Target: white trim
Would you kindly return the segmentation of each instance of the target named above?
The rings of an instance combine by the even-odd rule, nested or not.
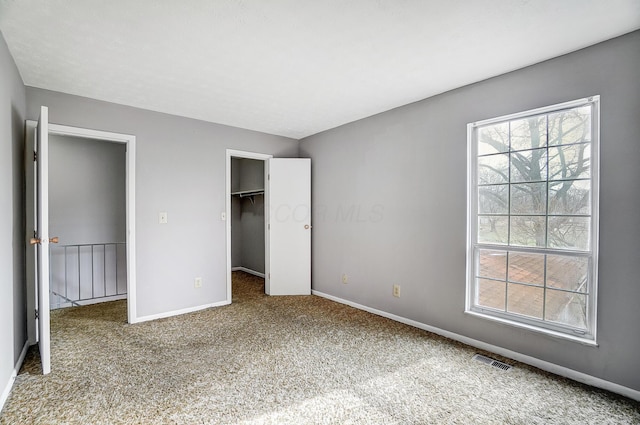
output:
[[[126,233],[127,259],[127,300],[128,322],[133,323],[137,322],[136,299],[137,289],[136,280],[136,254],[135,207],[136,143],[136,136],[132,135],[54,124],[49,124],[49,133],[52,134],[102,141],[116,142],[125,144],[126,154]]]
[[[600,106],[601,101],[599,95],[596,95],[591,98],[592,104],[592,152],[590,160],[591,162],[591,189],[592,205],[591,232],[592,241],[591,245],[592,251],[592,260],[593,264],[591,264],[592,282],[591,290],[595,295],[590,298],[591,303],[589,307],[593,322],[593,327],[592,332],[594,341],[597,340],[598,318],[598,296],[599,274],[598,270],[599,264],[599,232],[600,214],[599,210],[600,200],[600,140],[601,136],[600,131]]]
[[[537,115],[541,115],[565,109],[570,109],[594,103],[599,103],[600,99],[600,95],[595,95],[589,97],[547,106],[515,113],[479,121],[467,124],[473,128],[516,119]]]
[[[568,368],[530,356],[461,335],[390,313],[353,302],[318,291],[312,289],[312,294],[380,316],[424,330],[468,345],[473,347],[498,354],[503,356],[535,367],[548,372],[571,379],[578,382],[616,393],[635,400],[640,401],[640,391],[636,390]]]
[[[265,274],[263,273],[252,270],[245,267],[233,267],[232,266],[231,271],[242,271],[246,273],[250,274],[263,278],[265,278]]]
[[[504,318],[497,315],[488,314],[484,314],[481,312],[473,310],[469,310],[464,313],[479,318],[497,322],[516,327],[519,327],[534,332],[561,339],[567,339],[591,347],[599,347],[598,343],[594,340],[584,338],[566,333],[558,332],[551,329],[543,328],[533,325],[526,323],[528,322],[511,320],[508,318]]]
[[[136,186],[136,140],[134,135],[126,146],[126,164],[127,170],[126,174],[127,196],[126,204],[127,250],[127,300],[128,322],[133,323],[137,316],[137,307],[136,254],[136,228],[135,224],[136,210],[136,194],[135,190]]]
[[[0,397],[0,412],[2,411],[3,407],[11,392],[14,383],[17,376],[26,356],[29,346],[30,346],[29,341],[25,341],[25,343],[18,359],[15,365],[11,375]]]
[[[466,276],[465,301],[465,311],[469,311],[473,304],[472,295],[475,293],[470,286],[473,279],[474,270],[473,263],[468,259],[473,258],[473,244],[474,238],[473,233],[476,227],[472,220],[477,220],[477,216],[475,208],[472,215],[471,205],[477,205],[475,180],[476,172],[469,172],[472,168],[475,161],[474,149],[472,144],[474,129],[473,124],[467,124],[467,194],[466,198],[467,202],[467,219],[466,238],[467,242],[466,251]]]
[[[49,128],[49,133],[54,133],[58,135],[83,138],[93,140],[111,141],[124,144],[128,143],[132,140],[135,140],[135,136],[131,135],[91,129],[76,127],[50,123]]]
[[[232,157],[240,158],[253,159],[265,161],[265,178],[264,176],[265,190],[267,185],[267,172],[266,161],[274,156],[267,154],[228,149],[226,151],[225,172],[226,170],[225,188],[226,244],[226,304],[231,304],[232,300],[232,286],[231,273],[232,269],[231,258],[231,171],[231,161]],[[265,262],[268,257],[268,235],[267,214],[265,213]],[[265,193],[265,212],[268,210],[267,198],[267,193]]]
[[[198,311],[204,310],[209,308],[218,307],[230,304],[227,300],[224,301],[193,307],[150,315],[146,316],[138,317],[135,323],[139,323],[149,321],[165,318],[181,315]]]
[[[548,334],[554,337],[562,338],[587,345],[597,346],[597,302],[599,214],[599,154],[600,134],[599,127],[600,105],[600,95],[594,95],[589,97],[475,122],[467,124],[467,232],[465,313],[469,313],[476,317],[498,321],[502,323]],[[504,123],[517,119],[535,116],[539,116],[584,106],[591,107],[591,178],[591,210],[590,219],[591,225],[588,251],[576,251],[552,249],[545,247],[525,247],[477,242],[478,212],[477,129],[491,124]],[[549,320],[524,317],[507,311],[499,311],[479,306],[475,270],[477,262],[476,254],[478,249],[494,249],[506,252],[529,252],[543,254],[554,254],[566,256],[585,256],[589,258],[589,268],[586,323],[586,329],[579,329],[563,324],[557,324]],[[505,183],[511,188],[511,178]],[[505,216],[512,217],[510,209]],[[547,210],[544,216],[550,217]],[[507,153],[512,152],[509,148]],[[544,287],[546,288],[546,277]]]

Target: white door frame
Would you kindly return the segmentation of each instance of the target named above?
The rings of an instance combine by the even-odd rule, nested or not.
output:
[[[136,323],[137,319],[136,302],[136,268],[135,193],[135,151],[136,137],[132,135],[54,124],[49,123],[49,134],[64,136],[77,137],[98,141],[104,141],[125,144],[126,154],[126,237],[127,255],[127,297],[128,323]],[[27,120],[27,140],[26,153],[27,163],[33,157],[28,153],[33,150],[33,139],[30,135],[34,135],[37,121]],[[35,320],[32,314],[28,314],[29,322],[29,343],[36,344]],[[31,264],[35,265],[34,256],[29,253],[31,247],[27,247],[28,270],[32,268]],[[31,226],[32,220],[28,217],[27,234],[27,240],[32,236],[33,230]],[[32,188],[33,177],[27,168],[27,187]],[[27,278],[29,283],[28,287],[36,284],[31,272],[28,271]],[[33,200],[27,199],[27,214],[33,214],[33,205],[29,205]],[[36,298],[32,295],[28,295],[29,301],[34,302]],[[35,309],[35,305],[28,307],[30,312]]]
[[[268,258],[268,227],[267,220],[268,216],[267,212],[269,207],[267,190],[268,184],[268,168],[266,165],[266,161],[274,156],[273,155],[229,149],[226,149],[226,175],[225,200],[226,208],[225,212],[226,222],[226,278],[227,282],[226,299],[226,303],[231,304],[232,300],[232,281],[231,277],[232,273],[231,251],[231,158],[239,158],[261,160],[265,162],[264,171],[265,199],[265,259]],[[265,275],[265,279],[269,278]],[[267,266],[265,261],[265,268]]]

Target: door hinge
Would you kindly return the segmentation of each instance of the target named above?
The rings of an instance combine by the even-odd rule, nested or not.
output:
[[[268,277],[270,280],[270,273],[268,273]]]
[[[37,162],[37,153],[35,150],[33,153],[33,161],[36,162]]]
[[[39,319],[39,313],[38,309],[35,309],[35,318],[36,320]]]
[[[268,180],[270,180],[270,174],[268,174]]]
[[[268,230],[270,230],[270,224],[268,224]]]

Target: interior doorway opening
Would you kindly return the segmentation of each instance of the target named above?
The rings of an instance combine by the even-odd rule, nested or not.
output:
[[[137,322],[136,304],[135,217],[135,136],[130,135],[48,123],[48,118],[40,121],[27,120],[26,125],[25,155],[26,171],[26,208],[27,216],[26,237],[28,241],[41,233],[38,227],[38,216],[41,212],[37,202],[43,185],[46,185],[46,192],[49,193],[48,169],[49,155],[48,140],[46,150],[36,155],[39,126],[43,125],[44,133],[51,137],[60,136],[81,140],[87,143],[118,145],[124,149],[124,206],[125,210],[124,223],[125,228],[124,239],[124,249],[119,248],[116,258],[124,255],[124,266],[119,268],[117,285],[126,292],[127,306],[127,321],[132,324]],[[46,294],[39,294],[41,283],[38,277],[37,269],[38,245],[28,246],[26,251],[27,309],[37,314],[27,314],[27,328],[29,341],[32,345],[49,338],[48,333],[41,335],[40,326],[43,321],[48,322],[50,304],[48,300],[51,294],[50,273],[46,273]],[[50,248],[54,247],[56,238],[52,236],[43,255],[49,258]],[[46,214],[47,232],[48,236],[49,206],[47,201]],[[37,173],[38,165],[46,170],[41,177]],[[46,311],[41,311],[45,306],[39,306],[41,299],[46,299]],[[94,248],[94,253],[97,257],[101,250]],[[110,292],[108,288],[102,295]],[[48,111],[43,106],[42,111]]]
[[[126,145],[113,142],[55,134],[49,134],[49,233],[58,237],[58,243],[50,246],[50,308],[55,309],[123,299],[127,298],[126,191]]]

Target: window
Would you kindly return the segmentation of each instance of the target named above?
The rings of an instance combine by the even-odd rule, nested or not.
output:
[[[487,318],[588,343],[595,343],[598,216],[598,148],[599,96],[589,98],[475,123],[468,124],[468,195],[467,312]]]

